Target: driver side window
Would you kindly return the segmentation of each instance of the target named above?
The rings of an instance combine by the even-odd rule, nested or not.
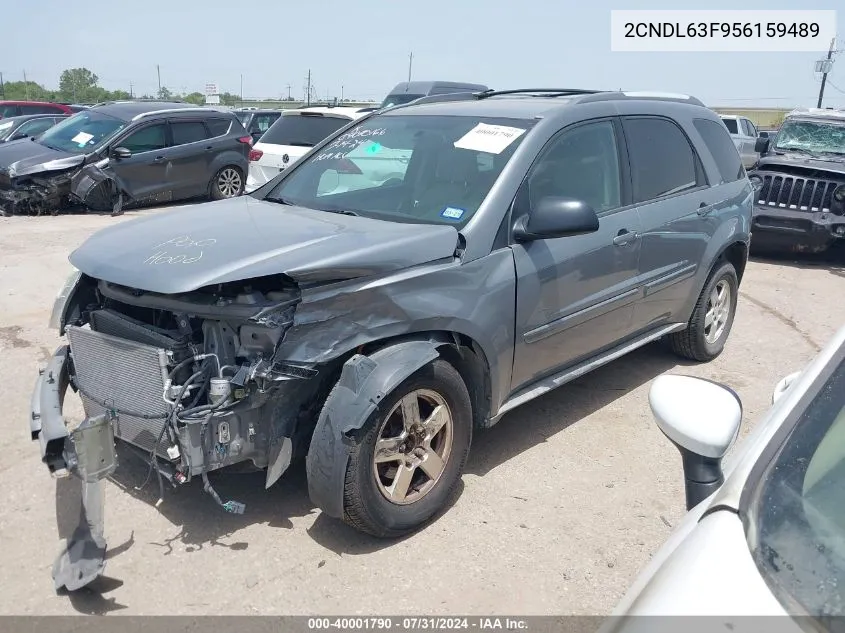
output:
[[[123,147],[129,150],[134,154],[162,149],[166,147],[165,124],[154,124],[136,131],[117,144],[118,146]]]
[[[567,197],[577,199],[587,203],[598,213],[621,206],[620,165],[614,126],[611,121],[600,121],[579,126],[562,132],[547,146],[528,179],[528,192],[532,208],[544,197]]]

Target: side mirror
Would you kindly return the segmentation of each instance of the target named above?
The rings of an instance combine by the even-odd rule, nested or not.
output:
[[[755,143],[755,152],[762,154],[766,153],[769,149],[770,139],[766,137],[758,137]]]
[[[519,218],[514,225],[514,235],[517,241],[529,241],[541,239],[550,239],[594,232],[599,229],[599,218],[591,206],[584,201],[565,197],[547,197],[540,200],[536,206],[530,209],[530,213]]]
[[[649,395],[649,403],[658,427],[678,449],[682,457],[685,480],[686,506],[689,511],[717,490],[724,482],[722,459],[736,440],[741,425],[742,405],[738,395],[732,390],[720,384],[699,378],[680,375],[665,375],[659,377],[653,382]]]
[[[111,156],[117,159],[126,159],[131,158],[132,154],[130,150],[124,147],[116,147],[111,151]]]

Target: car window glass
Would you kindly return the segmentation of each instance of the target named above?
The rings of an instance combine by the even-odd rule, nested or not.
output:
[[[598,213],[620,206],[620,169],[616,136],[613,123],[608,120],[579,126],[563,132],[550,143],[533,169],[528,181],[528,190],[531,206],[535,207],[544,197],[571,197],[586,202]]]
[[[0,116],[7,117],[18,116],[20,113],[17,105],[0,105]]]
[[[22,134],[28,136],[35,136],[48,129],[53,125],[53,118],[40,118],[25,123],[16,131],[15,135]]]
[[[215,137],[225,135],[229,130],[231,124],[231,120],[222,118],[213,118],[206,121],[207,124],[211,133]]]
[[[292,114],[282,116],[275,122],[261,138],[262,143],[303,147],[310,147],[315,145],[350,122],[348,118],[333,116]]]
[[[753,123],[749,120],[747,120],[747,125],[748,127],[749,133],[752,137],[756,137],[760,134],[759,133],[757,129]]]
[[[278,117],[278,115],[270,114],[260,114],[255,116],[250,124],[249,133],[263,133],[267,131],[272,124]]]
[[[845,578],[845,506],[843,494],[845,487],[845,362],[840,362],[830,378],[809,404],[758,481],[750,482],[755,488],[749,507],[749,520],[754,529],[750,533],[749,542],[755,562],[776,597],[786,606],[797,603],[808,613],[819,616],[845,616],[845,600],[842,589]]]
[[[176,122],[171,122],[171,131],[173,139],[173,145],[181,145],[205,140],[208,136],[205,126],[201,121],[180,121]]]
[[[119,146],[124,147],[134,153],[139,153],[166,148],[165,124],[154,124],[141,129],[131,134],[123,140],[118,143]]]
[[[726,129],[715,121],[704,119],[694,119],[694,126],[703,139],[716,164],[723,181],[732,182],[740,179],[745,175],[741,159],[734,143]]]
[[[634,202],[643,202],[680,192],[696,186],[698,179],[696,158],[688,140],[679,127],[669,120],[657,118],[631,118],[624,121],[624,126],[632,174]]]
[[[494,118],[469,116],[398,115],[372,117],[332,137],[327,143],[298,161],[289,174],[267,193],[264,199],[319,210],[348,212],[392,221],[431,224],[449,224],[459,228],[469,221],[480,207],[515,151],[536,121],[531,119]],[[299,115],[281,116],[267,134],[287,119],[306,118]],[[490,129],[495,129],[496,135],[491,137]]]
[[[736,119],[722,119],[722,121],[725,125],[728,130],[732,134],[738,134],[738,125]]]

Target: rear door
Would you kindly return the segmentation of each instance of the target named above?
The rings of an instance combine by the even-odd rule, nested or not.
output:
[[[209,140],[210,133],[202,119],[174,119],[169,121],[171,139],[170,146],[165,152],[168,164],[166,175],[172,189],[174,199],[201,195],[207,192],[211,180],[210,165],[214,156],[214,144]]]
[[[637,275],[640,252],[640,222],[637,208],[631,205],[621,128],[617,119],[601,119],[578,124],[564,129],[548,143],[530,172],[518,195],[517,208],[529,200],[529,206],[548,196],[574,197],[589,203],[599,214],[600,228],[596,233],[513,244],[517,281],[516,329],[517,333],[513,370],[512,391],[516,391],[536,380],[606,349],[628,336],[632,322],[633,306],[639,295]]]
[[[163,120],[144,124],[138,127],[133,128],[114,142],[111,147],[123,147],[133,153],[129,158],[122,159],[110,158],[110,166],[121,180],[120,184],[129,195],[138,200],[154,199],[158,201],[166,201],[170,199],[171,186],[167,176],[167,124]]]
[[[642,249],[639,262],[639,273],[644,295],[633,313],[636,331],[644,331],[664,323],[677,321],[694,287],[695,276],[716,225],[710,213],[717,201],[709,187],[701,161],[685,131],[672,119],[653,116],[623,117],[623,125],[630,164],[634,202],[638,205],[642,226]]]

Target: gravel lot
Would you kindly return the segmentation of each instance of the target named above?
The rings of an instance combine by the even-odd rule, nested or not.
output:
[[[745,405],[744,435],[767,406],[776,381],[809,361],[843,320],[845,309],[845,260],[792,259],[751,262],[744,277],[736,322],[725,353],[710,365],[684,366],[658,346],[650,346],[508,414],[494,429],[477,434],[459,497],[447,512],[423,531],[397,542],[376,541],[321,515],[309,502],[302,466],[289,473],[271,491],[263,491],[263,475],[218,475],[214,480],[221,495],[247,503],[245,515],[223,514],[194,482],[169,495],[159,510],[154,507],[155,490],[136,491],[144,468],[125,468],[107,488],[106,532],[111,550],[105,575],[90,588],[69,596],[55,594],[49,572],[63,532],[76,521],[56,492],[68,484],[51,480],[28,436],[28,405],[38,363],[48,358],[60,341],[46,326],[55,293],[71,269],[66,256],[94,230],[141,215],[129,212],[125,217],[81,216],[0,219],[0,360],[5,377],[0,386],[0,399],[6,412],[0,432],[0,498],[7,500],[0,522],[3,543],[0,566],[8,571],[0,599],[1,614],[121,613],[126,614],[605,614],[614,606],[636,574],[666,538],[684,511],[680,458],[654,425],[646,403],[650,381],[663,372],[686,372],[724,382],[739,391]]]

